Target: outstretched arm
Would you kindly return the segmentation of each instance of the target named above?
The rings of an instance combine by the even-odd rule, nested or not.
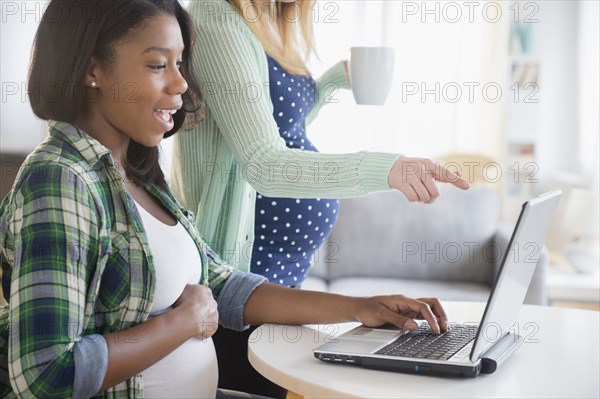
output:
[[[360,322],[368,326],[375,327],[390,323],[404,329],[417,329],[416,319],[423,319],[427,321],[434,332],[439,333],[448,330],[448,319],[438,299],[432,298],[411,299],[402,295],[379,296],[368,298],[351,297],[327,293],[288,288],[273,284],[265,283],[255,289],[246,304],[244,311],[244,321],[248,324],[272,323],[277,324],[322,324],[355,321]]]

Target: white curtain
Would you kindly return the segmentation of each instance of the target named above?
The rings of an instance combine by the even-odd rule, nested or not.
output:
[[[342,92],[337,95],[338,103],[329,105],[309,129],[309,135],[321,151],[336,152],[367,150],[398,152],[409,155],[433,157],[452,152],[477,152],[500,159],[503,152],[502,137],[505,103],[511,94],[507,80],[508,33],[510,24],[510,11],[506,2],[473,2],[467,7],[465,2],[438,1],[432,2],[358,0],[324,1],[317,2],[315,9],[316,35],[319,59],[312,63],[312,71],[317,76],[338,60],[348,58],[350,46],[391,46],[395,48],[396,62],[394,83],[386,105],[380,107],[356,105],[350,92]]]
[[[600,167],[599,163],[600,113],[600,28],[599,20],[600,12],[600,5],[597,1],[589,0],[580,3],[579,16],[580,20],[579,29],[579,101],[580,107],[579,111],[580,131],[579,149],[581,156],[581,165],[583,174],[590,183],[589,197],[591,201],[590,208],[584,210],[587,216],[595,221],[588,226],[589,230],[584,233],[596,239],[595,245],[599,245],[597,241],[600,236],[598,217],[600,213]]]
[[[600,104],[600,95],[599,91],[600,85],[600,31],[599,24],[600,6],[598,2],[593,0],[580,2],[579,15],[580,20],[578,36],[579,70],[579,99],[580,141],[581,165],[584,175],[589,178],[596,193],[598,192],[599,177],[599,152],[600,118],[599,114]]]

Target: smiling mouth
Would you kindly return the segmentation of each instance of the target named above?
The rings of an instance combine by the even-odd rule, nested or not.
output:
[[[165,110],[159,109],[154,110],[154,111],[157,116],[165,122],[169,123],[172,119],[172,115],[176,113],[178,109]]]

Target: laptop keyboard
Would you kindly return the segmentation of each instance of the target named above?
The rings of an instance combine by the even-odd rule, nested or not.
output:
[[[449,331],[436,336],[429,327],[427,323],[423,323],[415,332],[405,334],[383,348],[376,352],[376,354],[391,356],[447,360],[453,356],[470,342],[475,339],[478,329],[478,325],[453,325]]]

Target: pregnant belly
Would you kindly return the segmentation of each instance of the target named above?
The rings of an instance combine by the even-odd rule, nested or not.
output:
[[[337,219],[339,204],[338,200],[326,199],[300,199],[272,198],[258,195],[256,204],[255,219],[255,240],[253,249],[251,270],[268,278],[270,282],[291,286],[301,283],[307,273],[314,253],[320,247],[330,234]]]
[[[212,339],[203,340],[192,338],[161,360],[143,372],[144,392],[145,398],[214,398],[216,394],[218,377],[217,359]]]

